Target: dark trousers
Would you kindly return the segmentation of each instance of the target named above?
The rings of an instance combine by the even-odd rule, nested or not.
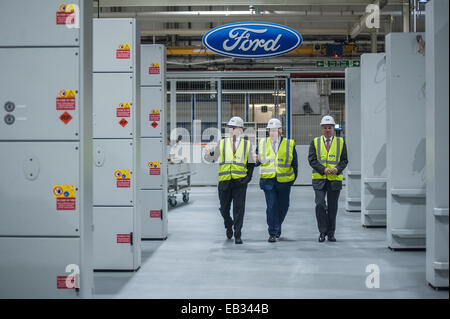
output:
[[[334,235],[336,227],[336,219],[338,208],[338,201],[340,193],[340,190],[332,190],[330,186],[330,182],[327,181],[326,185],[320,190],[315,190],[316,216],[318,227],[319,233],[324,233],[328,235]],[[324,201],[326,197],[327,201]]]
[[[268,227],[268,231],[269,235],[281,235],[281,226],[287,214],[289,208],[290,198],[290,192],[292,183],[280,183],[276,181],[272,180],[266,180],[262,179],[260,183],[260,188],[264,190],[266,201],[266,214]]]
[[[242,184],[239,182],[231,181],[228,183],[219,183],[218,193],[219,193],[220,208],[220,212],[224,220],[225,228],[229,228],[234,226],[234,238],[241,238],[241,229],[242,229],[245,211],[245,203],[247,186],[246,184]],[[233,219],[230,215],[231,203],[233,203]]]

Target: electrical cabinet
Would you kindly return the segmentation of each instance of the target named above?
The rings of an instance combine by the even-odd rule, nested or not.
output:
[[[361,55],[361,170],[361,222],[363,226],[386,226],[386,183],[387,179],[386,156],[386,62],[384,53],[371,53]]]
[[[3,178],[0,188],[0,261],[0,298],[91,298],[93,293],[92,252],[93,223],[92,206],[92,90],[92,4],[88,1],[76,0],[67,5],[54,0],[43,1],[2,1],[0,13],[0,71],[0,162],[3,166]]]
[[[71,265],[81,265],[80,252],[80,238],[53,238],[37,237],[33,238],[17,237],[0,237],[0,254],[2,257],[0,264],[0,298],[28,298],[48,298],[52,299],[56,298],[61,299],[76,297],[79,294],[66,283],[67,277],[75,272],[72,270],[66,272],[68,266],[73,269]],[[85,269],[80,267],[80,276],[84,276]]]
[[[142,190],[141,198],[142,202],[141,206],[142,206],[141,212],[142,228],[144,230],[154,238],[163,238],[167,237],[167,217],[166,202],[167,202],[164,198],[164,194],[163,190]]]
[[[346,179],[346,211],[361,211],[361,85],[360,68],[355,67],[345,69],[345,109],[346,139],[349,163],[345,171]]]
[[[427,174],[426,221],[426,280],[433,288],[449,287],[449,191],[448,174],[442,174],[448,169],[449,147],[449,133],[448,129],[449,107],[449,49],[449,2],[445,0],[434,0],[426,4],[426,66],[426,142],[427,146],[426,157]]]
[[[150,45],[141,45],[141,85],[144,86],[165,87],[166,59],[166,49],[164,45],[158,44],[152,44]]]
[[[168,175],[166,141],[167,137],[165,116],[166,110],[166,48],[162,45],[141,45],[141,123],[140,139],[142,147],[140,159],[141,183],[140,196],[140,212],[142,227],[142,239],[167,239],[168,220],[167,216],[168,206],[168,198],[167,194],[168,184]]]
[[[94,224],[96,225],[94,231],[94,264],[96,269],[101,270],[124,270],[137,269],[140,265],[140,253],[136,253],[136,245],[139,245],[139,240],[136,241],[133,222],[133,207],[94,207]],[[115,268],[111,268],[113,264]]]
[[[79,139],[80,82],[79,71],[80,66],[79,47],[70,48],[0,48],[0,59],[2,63],[2,75],[0,79],[0,95],[2,99],[0,107],[0,135],[3,139],[14,140],[74,140]],[[11,112],[6,111],[8,102]]]
[[[163,92],[164,87],[141,87],[141,104],[142,108],[141,125],[141,137],[150,137],[163,138],[163,128],[165,124],[161,122],[165,112],[164,108],[165,104],[164,98],[165,96],[165,92]]]
[[[425,248],[425,226],[426,168],[425,107],[425,52],[421,50],[420,38],[425,42],[425,35],[421,33],[391,33],[386,36],[386,50],[387,144],[387,245],[393,249],[412,249]]]
[[[95,72],[106,72],[110,73],[117,72],[121,72],[134,73],[136,70],[137,48],[139,48],[140,36],[136,32],[136,23],[135,19],[94,19],[94,41],[93,45],[94,55],[93,67]]]
[[[140,127],[140,49],[140,33],[135,19],[94,19],[93,25],[94,33],[94,72],[93,77],[94,99],[94,132],[93,149],[94,153],[93,166],[94,190],[94,269],[111,271],[120,270],[136,271],[140,267],[141,259],[141,228],[139,211],[140,167],[140,141],[139,137]]]
[[[93,116],[94,126],[94,138],[129,138],[133,136],[134,126],[134,109],[137,105],[134,105],[135,99],[133,95],[136,90],[134,86],[136,82],[129,73],[94,73],[93,79],[94,101],[94,112]]]
[[[77,170],[71,169],[79,166],[79,142],[0,142],[0,161],[5,168],[0,186],[0,192],[5,199],[7,204],[2,206],[0,229],[1,235],[20,236],[62,236],[66,235],[79,236],[80,210],[79,194],[80,178]],[[74,185],[73,197],[60,198],[55,196],[56,185]],[[65,201],[70,204],[61,205]]]
[[[94,206],[132,206],[134,198],[133,196],[135,185],[135,168],[133,158],[133,150],[134,146],[132,140],[118,140],[94,139],[94,168],[93,172],[94,182]]]
[[[66,46],[79,47],[84,45],[83,40],[85,34],[86,26],[83,20],[83,16],[86,9],[84,6],[85,1],[75,0],[70,1],[71,7],[68,8],[59,0],[33,1],[25,0],[16,0],[12,1],[2,1],[2,10],[0,10],[0,32],[1,46],[20,46],[45,47],[49,46],[62,47]],[[79,8],[78,15],[73,15],[74,21],[68,21],[73,17],[68,14],[75,8]],[[92,12],[91,7],[88,11]]]

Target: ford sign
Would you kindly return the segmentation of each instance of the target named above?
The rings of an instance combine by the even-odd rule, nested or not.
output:
[[[227,56],[243,58],[263,58],[276,56],[285,54],[295,49],[300,46],[303,40],[300,34],[294,30],[285,26],[270,23],[260,22],[243,22],[224,25],[215,28],[209,31],[204,35],[202,40],[205,47],[216,53]]]

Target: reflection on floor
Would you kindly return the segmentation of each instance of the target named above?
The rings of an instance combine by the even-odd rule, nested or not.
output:
[[[95,298],[297,298],[449,298],[449,291],[436,291],[429,287],[425,278],[425,251],[390,251],[385,245],[385,229],[366,229],[360,226],[360,214],[346,212],[344,202],[345,193],[341,192],[341,201],[337,220],[336,243],[327,242],[319,243],[314,210],[314,195],[311,187],[293,187],[291,195],[291,206],[283,226],[282,236],[277,243],[268,243],[264,194],[256,185],[248,188],[246,211],[242,237],[244,245],[235,245],[233,240],[226,239],[222,218],[218,211],[217,189],[213,187],[193,188],[189,204],[179,206],[169,211],[169,238],[165,241],[143,241],[142,267],[136,273],[95,273]],[[380,288],[366,288],[366,266],[376,264],[380,270]]]

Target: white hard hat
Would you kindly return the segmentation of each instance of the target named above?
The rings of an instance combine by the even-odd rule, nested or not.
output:
[[[282,128],[282,124],[280,120],[276,118],[272,118],[268,123],[266,128],[269,129],[275,129]]]
[[[329,115],[325,115],[322,119],[320,125],[333,125],[334,127],[335,123],[334,119],[333,117]]]
[[[244,123],[242,119],[243,118],[241,118],[237,116],[233,116],[229,121],[227,125],[230,126],[243,128],[244,127]]]

